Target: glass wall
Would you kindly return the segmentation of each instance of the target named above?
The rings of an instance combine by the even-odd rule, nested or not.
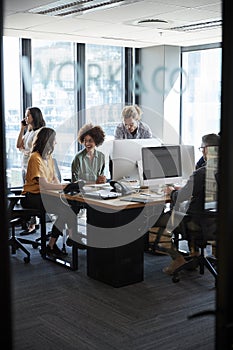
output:
[[[4,65],[3,69],[4,79],[4,100],[5,118],[6,140],[7,175],[7,182],[9,186],[21,186],[22,182],[21,159],[21,152],[16,147],[16,142],[20,128],[20,123],[24,116],[25,115],[21,115],[21,101],[20,86],[21,82],[20,77],[20,58],[19,39],[11,37],[7,38],[3,37],[3,51],[4,55],[3,58]]]
[[[31,62],[32,72],[32,105],[39,107],[42,111],[47,126],[55,129],[57,134],[57,143],[55,148],[54,155],[57,160],[63,178],[70,178],[70,165],[76,150],[74,148],[74,143],[77,133],[76,93],[75,89],[76,85],[75,73],[78,64],[75,60],[75,44],[67,42],[55,42],[51,41],[31,40],[32,55]]]
[[[82,123],[89,122],[100,125],[104,128],[108,139],[113,137],[115,126],[120,121],[120,113],[124,103],[124,48],[109,46],[85,45],[85,55],[79,55],[86,58],[84,63],[77,60],[77,48],[79,44],[74,43],[39,40],[32,39],[30,43],[31,50],[25,50],[29,55],[22,58],[21,49],[21,40],[17,38],[4,37],[4,78],[6,122],[7,160],[8,187],[22,186],[21,162],[22,154],[16,147],[16,142],[20,129],[20,123],[24,115],[22,103],[24,93],[31,97],[32,105],[40,108],[46,122],[46,126],[54,128],[57,134],[57,142],[54,155],[57,160],[63,178],[70,178],[70,165],[78,149],[77,132]],[[21,67],[22,71],[23,82],[21,78]],[[81,110],[84,105],[86,110]],[[81,67],[85,67],[85,73]]]
[[[39,107],[42,111],[47,125],[55,129],[57,133],[57,142],[55,153],[63,178],[70,177],[70,164],[78,149],[77,137],[78,129],[82,123],[91,122],[102,126],[107,134],[106,141],[111,140],[116,126],[120,122],[121,111],[125,103],[125,48],[112,46],[82,45],[83,52],[78,60],[77,57],[79,44],[74,43],[36,40],[31,40],[31,69],[27,69],[30,65],[30,57],[25,59],[22,66],[24,70],[23,77],[28,79],[29,84],[22,83],[21,76],[21,54],[20,39],[16,38],[4,37],[4,74],[7,165],[7,178],[9,186],[22,186],[21,163],[21,154],[16,147],[16,142],[20,127],[20,122],[24,115],[22,108],[23,87],[32,98],[32,105]],[[198,149],[202,135],[211,132],[219,133],[220,123],[221,91],[221,47],[204,48],[194,49],[182,48],[182,65],[186,78],[182,85],[181,112],[181,139],[183,144],[195,144],[196,160],[201,156]]]
[[[182,53],[182,67],[186,74],[186,79],[182,88],[181,121],[181,130],[182,142],[185,144],[190,144],[195,146],[195,157],[197,161],[203,155],[197,150],[201,142],[201,138],[204,134],[213,133],[217,133],[220,131],[221,95],[221,59],[222,51],[220,47],[207,49],[186,51]]]
[[[121,112],[124,102],[124,70],[123,66],[124,58],[124,50],[122,47],[93,45],[87,44],[85,53],[86,61],[86,89],[85,93],[86,97],[86,116],[87,122],[91,122],[95,124],[100,124],[103,128],[106,134],[106,140],[113,139],[114,132],[116,125],[121,121]]]

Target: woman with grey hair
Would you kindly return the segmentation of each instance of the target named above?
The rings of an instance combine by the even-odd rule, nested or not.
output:
[[[114,136],[115,140],[122,139],[141,139],[152,138],[152,133],[150,127],[145,123],[141,121],[141,117],[143,113],[141,109],[138,105],[131,105],[129,106],[125,106],[122,111],[121,116],[122,114],[122,123],[118,124],[115,130]]]

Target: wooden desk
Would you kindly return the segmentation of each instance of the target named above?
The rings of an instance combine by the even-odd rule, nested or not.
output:
[[[147,203],[121,201],[120,198],[114,199],[102,200],[84,197],[79,194],[73,196],[60,194],[53,191],[46,191],[47,194],[64,197],[73,206],[83,204],[87,211],[87,275],[90,277],[116,287],[119,287],[142,281],[144,277],[144,236],[147,231],[154,223],[164,208],[164,204],[170,199],[163,197],[147,197],[151,200]],[[76,240],[74,236],[73,241],[75,246]],[[138,197],[138,194],[128,196]]]

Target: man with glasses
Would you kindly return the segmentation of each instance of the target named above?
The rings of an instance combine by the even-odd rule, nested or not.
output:
[[[204,149],[205,147],[204,146],[206,142],[206,137],[208,136],[211,141],[215,140],[215,136],[212,136],[216,134],[214,134],[210,134],[208,135],[204,135],[202,138],[202,146],[198,149],[202,152],[206,151]],[[195,168],[196,170],[205,165],[206,165],[206,160],[204,156],[202,155],[200,159],[197,162],[195,166]],[[220,133],[217,134],[220,136]],[[208,142],[208,139],[207,140]]]
[[[213,133],[202,136],[202,143],[199,149],[202,151],[204,163],[199,169],[195,170],[188,180],[185,186],[179,189],[169,186],[166,189],[166,193],[171,195],[174,207],[179,211],[179,205],[182,203],[186,203],[184,210],[184,212],[190,215],[191,219],[189,225],[190,230],[196,231],[200,226],[200,217],[199,213],[200,213],[204,210],[205,194],[206,163],[209,156],[208,153],[208,148],[212,146],[219,146],[220,140],[220,136],[216,134]],[[171,256],[172,260],[171,264],[163,269],[164,272],[172,276],[173,271],[185,263],[185,260],[181,253],[178,251],[176,246],[171,242],[170,247],[166,249],[167,253]],[[172,228],[173,223],[168,214],[168,216],[164,219],[169,220],[164,235],[167,236],[172,235],[173,227]],[[195,256],[199,254],[199,249],[189,241],[190,249],[190,253]],[[154,226],[162,226],[157,224]],[[177,226],[178,230],[179,232],[179,226]],[[176,223],[176,219],[174,218],[174,219]]]

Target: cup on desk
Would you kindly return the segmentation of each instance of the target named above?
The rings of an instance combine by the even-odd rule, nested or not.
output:
[[[102,175],[100,175],[97,177],[96,184],[99,184],[106,183],[106,176]]]

